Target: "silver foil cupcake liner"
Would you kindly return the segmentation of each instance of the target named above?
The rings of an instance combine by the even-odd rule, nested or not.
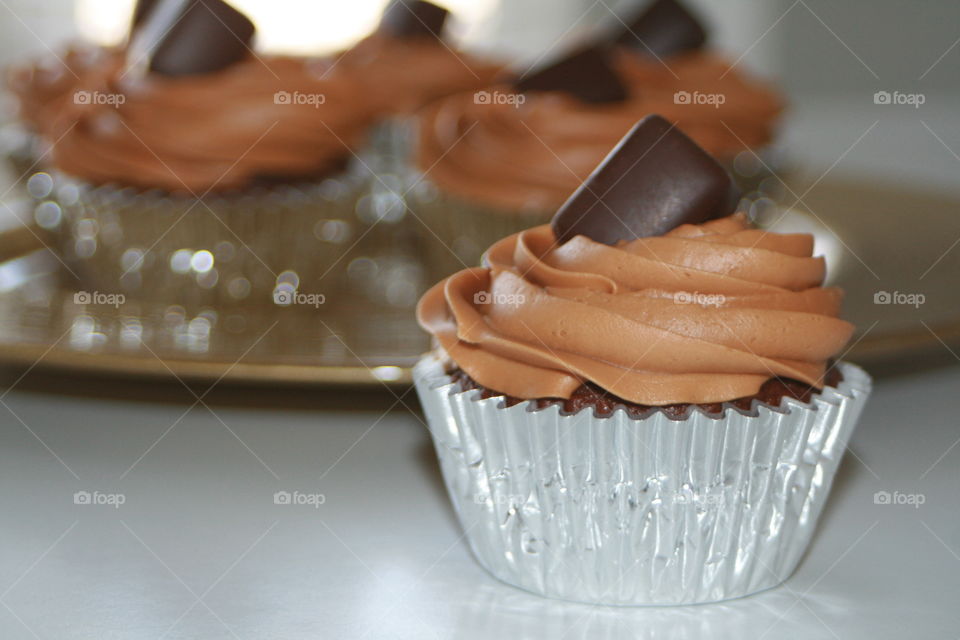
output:
[[[415,367],[414,376],[449,493],[474,554],[487,571],[506,583],[549,597],[608,605],[669,605],[703,603],[745,596],[777,585],[792,574],[809,543],[844,450],[871,389],[870,377],[857,366],[841,362],[842,382],[815,395],[808,404],[786,398],[778,408],[756,402],[749,413],[726,404],[721,418],[693,409],[686,420],[673,420],[657,409],[638,420],[621,409],[599,419],[588,409],[569,416],[557,406],[539,409],[529,402],[506,408],[501,398],[481,399],[479,390],[464,391],[446,375],[438,357],[429,354]]]
[[[360,234],[354,210],[364,181],[357,171],[347,171],[314,183],[260,187],[200,198],[111,186],[92,186],[59,174],[36,173],[29,181],[35,201],[34,216],[37,225],[54,233],[60,254],[80,278],[80,288],[103,293],[120,293],[129,298],[176,302],[180,304],[291,304],[298,293],[328,296],[342,289],[348,262],[346,254]]]
[[[403,176],[405,180],[405,186],[409,187],[416,178],[416,172],[412,167],[411,160],[416,128],[414,120],[408,116],[395,115],[382,120],[372,127],[368,135],[365,149],[361,151],[360,156],[363,162],[376,173]]]

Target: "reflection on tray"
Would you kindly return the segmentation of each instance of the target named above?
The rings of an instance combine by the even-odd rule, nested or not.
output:
[[[294,305],[283,307],[264,305],[254,309],[206,308],[188,310],[181,306],[129,301],[120,294],[80,291],[67,286],[58,264],[50,253],[43,250],[0,265],[0,342],[53,350],[54,362],[67,351],[73,356],[94,356],[103,361],[112,357],[143,360],[143,374],[168,366],[174,374],[190,361],[218,365],[224,372],[237,366],[288,367],[287,377],[324,382],[405,381],[407,369],[428,346],[428,339],[417,326],[410,308],[386,309],[367,304],[347,305]],[[306,378],[298,367],[314,370]],[[183,375],[193,375],[188,366]],[[272,377],[265,371],[261,377]]]

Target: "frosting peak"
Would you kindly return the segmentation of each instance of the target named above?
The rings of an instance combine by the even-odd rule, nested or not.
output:
[[[506,238],[490,248],[485,258],[487,267],[461,271],[432,288],[422,299],[417,313],[422,326],[432,334],[454,362],[481,385],[518,398],[567,398],[587,380],[626,400],[645,405],[721,402],[755,394],[770,377],[786,377],[820,388],[828,360],[842,350],[854,328],[838,318],[842,291],[820,286],[824,276],[824,259],[812,256],[813,238],[806,234],[775,234],[751,228],[742,213],[699,225],[683,225],[660,237],[640,239],[612,247],[579,236],[558,247],[549,226],[540,226]]]

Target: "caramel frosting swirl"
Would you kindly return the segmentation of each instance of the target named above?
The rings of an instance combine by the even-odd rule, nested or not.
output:
[[[56,119],[66,100],[75,89],[80,77],[104,62],[105,58],[113,54],[113,50],[79,45],[74,45],[67,48],[58,56],[50,55],[29,63],[12,66],[8,71],[6,81],[8,87],[19,103],[18,114],[22,122],[35,131],[40,131],[47,124]]]
[[[361,76],[368,88],[366,96],[383,115],[407,114],[439,98],[460,92],[476,90],[491,84],[503,73],[503,65],[480,60],[441,41],[433,38],[399,39],[375,32],[340,55],[337,65],[349,73]]]
[[[485,256],[486,267],[460,271],[433,287],[420,300],[417,318],[451,360],[484,387],[518,398],[566,398],[588,381],[627,401],[645,405],[722,402],[752,395],[771,377],[786,377],[821,389],[828,360],[839,353],[852,335],[853,326],[838,318],[842,291],[821,286],[826,268],[822,257],[812,257],[813,239],[810,234],[777,234],[751,228],[742,213],[698,225],[683,225],[660,237],[643,238],[613,247],[579,236],[558,247],[547,224],[516,234],[493,245]]]
[[[244,187],[262,177],[313,178],[340,167],[347,156],[358,148],[375,116],[361,82],[344,73],[329,73],[332,62],[292,57],[250,57],[219,72],[192,76],[166,77],[151,73],[141,78],[124,71],[124,51],[103,51],[95,64],[71,64],[54,74],[28,69],[15,74],[12,82],[26,116],[45,139],[53,144],[53,165],[66,173],[98,185],[108,183],[178,192],[221,191]],[[90,99],[77,100],[79,94]]]
[[[617,57],[617,67],[633,93],[637,109],[645,113],[657,113],[677,125],[703,148],[718,158],[731,158],[746,148],[757,149],[771,142],[776,132],[776,125],[783,108],[782,98],[772,88],[732,66],[730,62],[713,54],[701,52],[690,52],[671,57],[666,63],[620,50]]]
[[[621,50],[615,60],[631,94],[623,103],[587,104],[560,93],[534,92],[517,97],[508,86],[489,88],[490,101],[478,101],[473,93],[464,93],[443,99],[423,110],[419,116],[420,134],[417,164],[438,187],[454,196],[508,211],[549,211],[558,208],[640,118],[656,112],[677,125],[713,156],[728,160],[744,149],[759,147],[770,142],[782,103],[773,91],[731,68],[729,64],[706,53],[692,53],[670,58],[665,65]],[[722,104],[699,102],[703,96],[722,96]],[[680,91],[691,95],[689,103],[677,103],[674,96]]]

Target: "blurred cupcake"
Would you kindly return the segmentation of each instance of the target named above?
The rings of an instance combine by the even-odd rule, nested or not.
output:
[[[385,10],[376,31],[337,57],[336,65],[362,77],[370,89],[369,98],[383,115],[406,115],[439,98],[464,91],[476,90],[489,85],[502,73],[503,65],[489,60],[481,60],[457,48],[445,38],[445,26],[450,13],[446,9],[422,0],[393,0]]]
[[[615,65],[629,87],[638,113],[657,113],[680,126],[686,133],[727,167],[746,193],[754,191],[769,173],[764,166],[775,163],[775,151],[771,148],[776,139],[778,123],[784,107],[782,95],[773,87],[754,77],[717,53],[704,49],[708,39],[707,32],[694,15],[676,0],[655,0],[615,33]]]
[[[255,26],[244,16],[220,0],[196,0],[181,6],[159,3],[137,28],[127,48],[106,52],[96,63],[77,70],[72,86],[58,88],[57,95],[47,98],[34,126],[52,148],[54,174],[49,195],[63,219],[58,221],[44,201],[42,226],[59,226],[63,255],[76,265],[86,287],[185,303],[256,301],[289,305],[302,278],[336,289],[335,266],[353,235],[352,218],[359,177],[349,162],[374,120],[376,108],[365,96],[364,85],[344,73],[327,73],[332,62],[258,55],[249,48]]]
[[[363,82],[367,88],[365,95],[377,111],[378,120],[361,155],[363,169],[368,172],[367,183],[357,204],[357,220],[362,238],[351,254],[350,285],[357,298],[392,306],[412,306],[427,282],[418,248],[419,235],[416,226],[409,224],[406,194],[418,178],[407,162],[411,145],[410,113],[444,96],[489,86],[501,73],[502,65],[475,57],[457,48],[446,35],[449,11],[432,3],[416,0],[396,0],[388,4],[376,31],[336,58],[333,68]],[[411,284],[406,295],[383,295],[383,282],[399,278]]]
[[[782,102],[770,88],[745,76],[713,54],[687,49],[703,45],[702,29],[691,36],[685,29],[700,26],[685,11],[671,19],[685,27],[671,31],[662,7],[680,7],[672,2],[658,2],[628,29],[606,41],[574,52],[557,62],[520,77],[511,84],[450,97],[425,108],[419,116],[419,143],[414,162],[434,189],[425,188],[414,204],[429,230],[424,238],[441,273],[476,264],[481,251],[498,238],[546,221],[638,119],[657,112],[679,126],[732,171],[738,154],[748,148],[763,148],[771,141]],[[624,43],[624,35],[645,34],[651,29],[658,36],[649,40],[659,53],[639,53],[636,47]],[[742,182],[744,193],[752,192],[754,183]]]
[[[481,60],[459,49],[446,38],[449,13],[447,9],[421,0],[394,0],[386,7],[377,30],[337,57],[334,64],[338,71],[361,79],[367,87],[366,97],[375,107],[380,119],[371,135],[364,159],[375,176],[371,176],[372,199],[360,207],[360,216],[371,221],[393,221],[402,215],[404,204],[399,195],[411,185],[411,173],[406,163],[411,145],[410,115],[427,104],[449,95],[480,89],[493,83],[503,72],[503,65],[487,60]],[[388,208],[383,201],[395,195],[394,202]]]
[[[738,71],[726,60],[706,52],[690,52],[671,57],[667,66],[655,59],[642,57],[622,49],[615,53],[617,69],[632,91],[631,107],[635,113],[657,113],[683,129],[695,141],[727,167],[732,169],[740,153],[764,152],[775,139],[777,122],[783,106],[778,94],[768,87]]]
[[[47,150],[39,133],[43,125],[54,120],[64,104],[72,100],[78,78],[103,61],[109,51],[103,48],[77,44],[69,47],[59,55],[50,54],[31,62],[11,66],[6,72],[6,85],[14,99],[15,107],[11,116],[0,131],[0,152],[11,165],[16,177],[26,179],[33,171],[43,168]]]
[[[435,286],[422,298],[417,315],[438,346],[416,366],[415,379],[451,498],[479,562],[502,581],[548,596],[601,604],[687,604],[735,598],[774,586],[791,574],[807,547],[843,451],[871,388],[869,377],[853,364],[830,364],[851,337],[853,326],[837,318],[842,291],[823,287],[824,259],[812,256],[813,238],[805,234],[779,235],[755,229],[734,208],[730,180],[722,167],[664,119],[651,117],[637,125],[556,215],[552,223],[513,235],[491,246],[483,267],[461,271]]]
[[[550,215],[588,175],[617,139],[628,129],[627,118],[638,119],[625,110],[629,95],[605,48],[591,47],[577,51],[509,85],[498,85],[473,93],[462,93],[436,102],[418,113],[418,142],[413,163],[424,175],[410,203],[422,223],[427,256],[438,277],[477,263],[481,252],[498,238],[546,221]]]

